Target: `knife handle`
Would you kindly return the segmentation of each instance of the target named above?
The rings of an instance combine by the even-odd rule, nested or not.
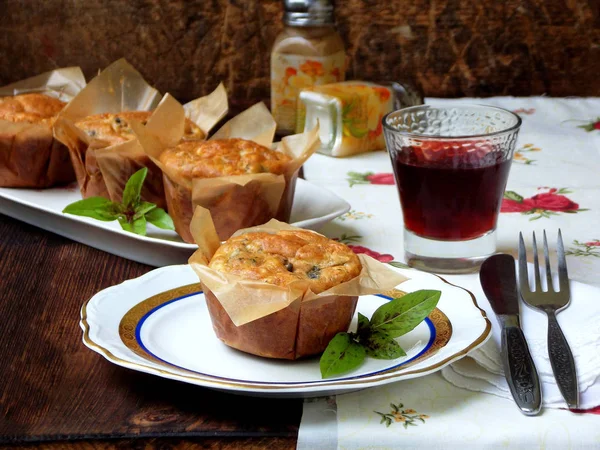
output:
[[[534,415],[538,414],[541,408],[541,393],[538,375],[523,333],[517,322],[516,326],[512,326],[505,324],[502,331],[502,351],[505,374],[510,390],[515,401],[523,414],[528,415]]]

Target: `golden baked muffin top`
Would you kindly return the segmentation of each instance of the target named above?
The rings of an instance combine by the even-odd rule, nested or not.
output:
[[[313,293],[319,293],[357,277],[362,269],[361,262],[350,248],[341,243],[312,232],[303,230],[282,230],[275,234],[260,232],[251,232],[231,238],[219,247],[209,263],[210,268],[239,276],[247,280],[257,280],[280,286],[286,286],[293,282],[300,280],[307,281]]]
[[[134,120],[145,125],[152,114],[152,111],[128,111],[120,113],[106,113],[88,116],[76,122],[76,126],[86,132],[91,138],[105,141],[111,145],[120,143],[134,139],[135,136],[129,124],[129,120]],[[205,135],[199,127],[189,119],[186,119],[183,140],[204,139]]]
[[[161,162],[184,178],[210,178],[222,176],[264,173],[282,174],[291,158],[283,153],[263,146],[252,141],[238,138],[196,142],[183,142],[176,146],[165,150],[160,156]]]
[[[4,97],[0,97],[0,119],[6,120],[14,122],[48,123],[63,109],[66,103],[52,97],[43,94],[35,93]]]

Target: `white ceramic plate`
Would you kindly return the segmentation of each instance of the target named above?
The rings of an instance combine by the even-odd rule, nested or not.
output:
[[[62,211],[66,205],[82,199],[76,183],[66,187],[40,190],[26,189],[0,188],[0,212],[9,216],[88,245],[122,257],[157,267],[185,263],[198,246],[183,242],[175,232],[158,229],[148,224],[148,236],[141,236],[123,231],[117,222],[103,222],[89,218],[63,214]],[[329,221],[349,211],[350,205],[344,200],[326,189],[298,178],[290,223],[296,226],[316,231]]]
[[[338,394],[429,374],[462,357],[485,342],[490,335],[491,325],[484,312],[478,307],[472,294],[433,275],[410,269],[397,269],[411,279],[397,287],[406,292],[422,289],[437,289],[443,292],[437,308],[427,320],[398,340],[408,356],[394,360],[377,360],[369,358],[359,369],[344,376],[323,380],[320,375],[318,357],[296,361],[273,360],[254,356],[229,348],[216,338],[196,275],[188,265],[179,265],[156,269],[143,276],[106,289],[98,293],[83,306],[81,313],[81,325],[84,331],[83,342],[90,348],[116,364],[136,370],[205,387],[249,395],[289,397],[305,397]],[[369,317],[377,307],[389,299],[381,296],[366,296],[359,299],[357,310]],[[356,315],[350,329],[356,327]]]

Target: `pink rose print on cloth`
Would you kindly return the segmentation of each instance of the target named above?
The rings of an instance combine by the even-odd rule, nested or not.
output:
[[[574,246],[570,248],[566,251],[566,255],[579,256],[588,257],[586,256],[599,257],[600,259],[600,240],[596,239],[586,242],[581,242],[577,240],[572,241]]]
[[[588,132],[599,131],[600,131],[600,117],[597,117],[596,119],[587,123],[583,125],[579,125],[578,128],[581,128]]]
[[[393,261],[394,257],[392,255],[379,253],[362,246],[356,245],[347,244],[349,248],[351,248],[355,254],[365,254],[381,262],[386,263]]]
[[[600,406],[598,406],[593,408],[585,410],[583,409],[568,409],[572,412],[577,413],[584,413],[600,415]]]
[[[513,191],[506,191],[501,208],[501,213],[509,213],[518,212],[525,215],[534,215],[529,221],[543,218],[549,218],[553,215],[557,215],[560,213],[576,213],[588,210],[580,208],[578,204],[568,198],[564,194],[569,194],[573,192],[565,188],[558,189],[556,188],[539,188],[539,190],[548,190],[545,192],[541,192],[530,198],[525,198]]]
[[[353,236],[349,236],[344,234],[339,238],[334,238],[334,239],[347,245],[356,254],[365,254],[381,262],[385,263],[389,263],[394,261],[394,257],[390,254],[385,254],[374,251],[366,247],[358,245],[350,244],[350,242],[356,242],[363,238],[357,235]]]
[[[357,184],[389,185],[395,185],[394,177],[393,173],[379,173],[367,172],[363,173],[355,172],[348,172],[347,174],[350,187],[352,187]]]

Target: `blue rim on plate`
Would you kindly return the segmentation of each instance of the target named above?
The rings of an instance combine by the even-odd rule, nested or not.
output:
[[[482,345],[491,336],[491,323],[477,303],[473,294],[467,290],[454,285],[437,276],[407,269],[397,269],[402,273],[406,272],[411,280],[407,293],[426,286],[435,286],[446,293],[447,300],[440,308],[436,308],[428,317],[435,329],[436,335],[432,346],[422,354],[411,361],[402,361],[401,367],[386,370],[376,375],[357,375],[356,378],[343,380],[334,378],[318,381],[317,372],[308,368],[313,361],[300,365],[304,374],[300,379],[276,376],[272,381],[280,382],[290,378],[290,384],[273,384],[260,375],[261,368],[257,368],[258,377],[255,381],[242,382],[231,380],[229,376],[240,377],[239,371],[229,372],[229,367],[219,374],[221,378],[210,375],[201,375],[166,363],[151,355],[139,345],[136,335],[136,327],[144,315],[161,304],[192,294],[197,294],[202,288],[195,273],[186,264],[156,269],[142,276],[105,289],[83,304],[80,324],[82,328],[84,344],[113,363],[130,369],[200,386],[245,395],[280,398],[287,397],[311,397],[344,393],[426,375],[434,372],[463,357],[470,351]],[[154,347],[155,342],[147,339],[145,326],[161,327],[152,331],[151,336],[166,330],[160,322],[167,311],[163,310],[142,326],[142,335],[146,340],[145,344],[159,355],[181,365],[192,367],[201,372],[208,371],[202,366],[192,366],[189,361],[176,359]],[[419,353],[429,337],[429,324],[421,324],[417,346],[413,351]],[[395,290],[383,293],[387,297],[395,298],[403,293]],[[373,372],[382,369],[382,365],[376,364],[362,370]],[[210,319],[203,316],[204,325],[210,326]],[[207,328],[202,333],[208,335],[212,331]],[[190,305],[184,301],[181,306]],[[169,339],[168,333],[164,338]]]
[[[150,356],[163,363],[179,369],[203,376],[207,376],[218,379],[243,383],[251,382],[255,384],[276,385],[303,385],[316,383],[320,383],[324,380],[288,382],[265,382],[231,378],[227,377],[222,377],[189,369],[173,363],[160,357],[154,353],[145,345],[141,336],[141,331],[144,324],[152,315],[164,307],[185,299],[202,294],[201,290],[177,297],[156,306],[143,315],[138,322],[135,328],[135,339],[140,348]],[[386,367],[378,371],[365,373],[353,377],[332,378],[338,381],[351,380],[376,375],[405,365],[415,360],[424,354],[432,347],[437,335],[435,326],[429,317],[423,319],[429,328],[430,336],[428,341],[424,348],[412,357],[401,362],[393,366]],[[380,294],[376,294],[376,296],[391,301],[391,297]]]

